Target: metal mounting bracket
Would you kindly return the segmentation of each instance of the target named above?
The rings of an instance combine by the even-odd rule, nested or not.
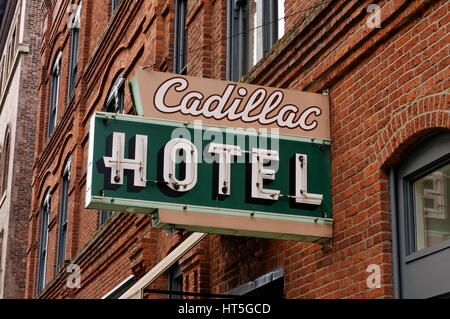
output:
[[[332,248],[332,238],[325,238],[318,243],[321,245],[321,249],[323,252],[327,252],[331,250]]]

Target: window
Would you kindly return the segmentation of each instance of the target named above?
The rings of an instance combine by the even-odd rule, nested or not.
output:
[[[50,194],[48,191],[44,201],[41,210],[41,221],[40,244],[38,262],[37,292],[38,295],[44,287],[46,278],[46,269],[48,246],[48,228],[50,217],[50,209],[51,201]]]
[[[450,210],[449,206],[450,202],[450,161],[446,161],[440,163],[432,169],[424,176],[415,178],[410,181],[409,190],[411,191],[410,198],[412,198],[411,207],[414,212],[415,235],[414,238],[414,250],[417,251],[430,247],[447,240],[450,239]]]
[[[9,127],[7,128],[5,137],[4,144],[2,163],[3,167],[2,168],[2,178],[1,187],[0,187],[2,194],[1,192],[0,196],[6,193],[8,185],[9,166],[10,148],[10,134]]]
[[[111,88],[108,95],[106,102],[105,109],[107,112],[123,114],[124,112],[124,86],[125,80],[121,72],[115,79]]]
[[[391,169],[389,182],[390,188],[390,200],[392,216],[393,267],[394,279],[394,293],[396,298],[427,298],[450,294],[450,279],[448,272],[450,265],[450,131],[433,134],[420,142],[403,157],[397,166]]]
[[[111,218],[112,212],[113,211],[107,211],[101,210],[99,213],[100,220],[99,221],[99,225],[102,226],[106,221],[110,216]]]
[[[116,113],[123,114],[124,112],[124,86],[125,80],[121,71],[117,77],[116,77],[110,90],[106,101],[105,108],[106,112]],[[107,211],[101,210],[99,213],[99,224],[101,227],[112,214],[112,211]]]
[[[59,219],[58,245],[57,258],[57,267],[63,262],[65,258],[66,244],[67,233],[68,211],[68,193],[70,181],[70,173],[71,159],[69,158],[66,164],[62,175],[61,192],[60,212]]]
[[[72,26],[71,48],[70,53],[70,64],[69,75],[68,96],[69,101],[75,85],[77,76],[78,58],[79,36],[80,29],[81,9],[82,4],[81,1],[77,8],[75,15],[74,22]]]
[[[112,0],[111,9],[112,7],[112,12],[114,12],[114,11],[120,3],[121,0]]]
[[[252,68],[284,33],[284,1],[280,0],[228,0],[228,32],[227,36],[228,40],[227,45],[227,76],[228,80],[237,81]]]
[[[169,272],[168,285],[168,290],[171,292],[182,292],[183,290],[183,278],[182,274],[181,269],[178,263],[172,267]],[[168,299],[182,299],[182,295],[180,294],[170,294]]]
[[[177,0],[175,8],[175,22],[174,55],[174,73],[181,74],[187,74],[187,35],[186,24],[187,4],[187,0]]]
[[[48,136],[51,134],[56,125],[57,115],[57,110],[59,94],[60,79],[61,69],[61,62],[62,52],[60,51],[57,56],[52,70],[51,83],[51,87],[50,106],[49,111],[48,132]]]

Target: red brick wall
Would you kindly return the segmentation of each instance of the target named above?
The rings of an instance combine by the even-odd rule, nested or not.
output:
[[[329,89],[331,106],[333,217],[335,221],[333,244],[330,250],[322,250],[320,245],[285,241],[210,235],[180,260],[186,291],[224,293],[275,268],[284,267],[286,298],[331,298],[392,297],[392,266],[386,168],[396,163],[405,150],[420,138],[436,128],[450,128],[449,108],[446,93],[448,89],[448,35],[449,9],[446,1],[359,1],[343,2],[286,0],[286,15],[302,10],[286,23],[286,34],[246,77],[245,82],[317,92]],[[38,242],[39,208],[46,187],[51,186],[56,190],[51,214],[58,214],[59,181],[67,153],[72,153],[72,171],[67,258],[82,267],[82,289],[72,290],[65,286],[67,274],[63,269],[58,276],[49,276],[49,284],[41,297],[101,297],[131,273],[141,276],[169,253],[188,233],[177,232],[167,236],[165,232],[152,229],[149,216],[120,214],[99,230],[97,212],[83,209],[89,120],[94,111],[102,108],[114,77],[122,69],[127,80],[131,80],[139,67],[149,65],[153,68],[170,72],[173,64],[173,1],[142,1],[122,0],[118,11],[106,23],[106,14],[97,11],[104,10],[105,1],[91,1],[83,8],[80,44],[80,75],[75,92],[75,100],[67,107],[60,106],[59,124],[49,141],[38,143],[35,162],[32,225],[29,238],[27,297],[34,296]],[[224,79],[226,66],[226,30],[226,0],[204,1],[189,1],[188,12],[188,75]],[[42,54],[43,69],[40,90],[41,107],[38,136],[45,141],[46,114],[48,106],[50,61],[58,45],[68,54],[69,32],[59,20],[60,11],[51,13],[51,26],[44,39]],[[382,272],[382,287],[370,290],[366,284],[368,264],[379,264]],[[366,24],[369,14],[365,10],[370,3],[377,3],[381,8],[381,29],[369,29]],[[125,111],[132,113],[131,96],[126,85]],[[167,276],[162,276],[151,288],[167,288]],[[61,93],[66,92],[67,81],[62,81]],[[50,252],[49,269],[54,261],[54,252]],[[304,10],[313,5],[315,10]],[[147,298],[156,296],[146,293]]]
[[[251,75],[255,82],[281,85],[292,88],[312,90],[318,92],[329,88],[331,107],[333,212],[335,221],[332,251],[323,253],[316,244],[292,244],[291,260],[284,263],[286,276],[286,296],[290,298],[310,297],[392,297],[392,274],[388,193],[387,178],[385,168],[395,164],[407,148],[432,130],[450,127],[449,108],[446,91],[448,87],[448,31],[446,27],[450,19],[448,4],[444,1],[417,1],[413,3],[398,1],[380,1],[382,29],[370,30],[365,24],[368,14],[360,13],[359,8],[364,9],[371,2],[367,1],[363,5],[361,1],[353,8],[349,5],[332,13],[321,13],[322,21],[333,20],[334,27],[327,32],[320,33],[320,27],[311,26],[297,33],[300,40],[285,59],[279,56],[265,61],[266,68]],[[381,265],[382,277],[382,287],[378,289],[368,289],[366,283],[367,275],[366,269],[369,264]],[[298,61],[302,64],[300,68],[291,67]],[[306,43],[321,43],[315,47]]]

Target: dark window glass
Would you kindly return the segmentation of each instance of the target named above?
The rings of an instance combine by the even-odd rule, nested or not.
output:
[[[181,74],[187,74],[187,33],[186,24],[187,4],[187,0],[177,0],[175,10],[175,22],[174,55],[174,73]]]
[[[174,292],[182,292],[183,290],[183,278],[180,266],[177,264],[171,268],[169,272],[169,283],[168,287],[169,291]],[[169,299],[182,299],[182,295],[180,294],[169,294]]]

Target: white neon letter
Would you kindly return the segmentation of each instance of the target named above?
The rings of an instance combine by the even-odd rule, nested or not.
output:
[[[267,179],[270,180],[275,180],[275,170],[266,168],[264,168],[264,161],[268,160],[279,162],[279,156],[277,151],[271,150],[252,148],[251,161],[251,197],[256,198],[274,200],[278,200],[280,190],[263,189],[263,180]]]
[[[196,185],[197,179],[197,150],[194,144],[189,141],[189,140],[181,138],[176,138],[171,140],[165,145],[164,152],[164,165],[163,176],[164,180],[170,188],[176,191],[181,192],[189,191],[191,189]],[[184,156],[184,161],[186,165],[186,171],[184,180],[180,181],[175,176],[177,160],[177,156],[176,155],[179,150],[183,150]]]
[[[209,153],[213,153],[218,154],[219,173],[218,180],[218,194],[223,195],[230,195],[230,187],[231,189],[230,180],[230,176],[231,156],[241,156],[242,154],[241,150],[239,146],[222,144],[214,143],[210,143],[209,149]]]
[[[307,155],[303,154],[295,154],[295,172],[296,176],[295,185],[295,193],[296,199],[294,200],[298,203],[301,203],[315,205],[321,205],[322,200],[324,195],[320,194],[312,194],[307,192]]]
[[[103,157],[105,167],[111,168],[111,184],[119,185],[123,185],[123,174],[125,169],[134,171],[134,186],[142,187],[146,186],[147,149],[147,136],[143,135],[135,135],[135,159],[125,159],[124,155],[125,149],[125,133],[113,132],[112,151],[112,157]]]

